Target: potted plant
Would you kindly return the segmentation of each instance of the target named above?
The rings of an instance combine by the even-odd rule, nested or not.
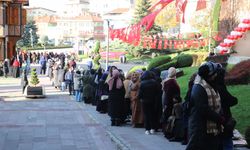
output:
[[[26,89],[25,94],[27,98],[41,98],[45,97],[45,90],[43,86],[37,84],[41,83],[40,82],[38,78],[37,71],[36,73],[36,68],[33,68],[31,72],[31,79],[30,81],[31,85],[28,85]]]

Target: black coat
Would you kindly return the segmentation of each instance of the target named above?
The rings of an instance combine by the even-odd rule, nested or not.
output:
[[[121,121],[125,119],[124,110],[123,111],[124,106],[124,102],[125,90],[124,86],[121,88],[120,89],[116,88],[116,79],[113,84],[113,89],[109,91],[109,103],[108,107],[109,111],[109,116],[110,114],[111,120],[117,119],[115,120],[121,120]]]
[[[156,98],[158,94],[161,91],[159,91],[157,82],[153,79],[149,79],[141,81],[141,84],[139,90],[139,99],[144,103],[148,103],[157,101],[156,100]]]
[[[222,117],[217,113],[210,109],[209,105],[208,104],[208,99],[207,94],[205,90],[201,85],[195,84],[192,89],[190,102],[193,107],[192,106],[191,113],[189,119],[189,135],[190,139],[188,144],[186,150],[217,150],[219,146],[219,141],[218,136],[208,135],[206,126],[207,120],[210,120],[216,122],[219,126],[222,121]]]
[[[225,126],[224,131],[222,135],[226,137],[232,137],[233,135],[233,129],[230,127],[228,127],[232,125],[228,124],[228,126],[227,123],[229,123],[230,118],[232,118],[232,114],[230,108],[231,107],[237,104],[238,103],[238,99],[230,94],[227,89],[225,85],[226,84],[220,84],[217,88],[217,89],[219,93],[221,98],[222,114],[225,120]]]

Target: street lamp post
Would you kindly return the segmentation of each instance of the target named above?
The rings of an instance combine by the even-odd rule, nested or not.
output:
[[[31,45],[32,49],[34,47],[33,43],[33,39],[32,32],[33,31],[31,27],[29,31],[30,35]]]
[[[110,20],[107,20],[108,28],[107,42],[106,55],[106,71],[108,69],[109,57],[109,30]]]

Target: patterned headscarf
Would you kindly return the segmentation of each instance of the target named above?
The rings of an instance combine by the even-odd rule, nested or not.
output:
[[[121,89],[123,85],[123,83],[119,76],[120,76],[120,72],[116,69],[112,71],[112,76],[107,82],[109,86],[109,90],[112,90],[113,88],[114,81],[116,80],[116,87],[117,89]]]

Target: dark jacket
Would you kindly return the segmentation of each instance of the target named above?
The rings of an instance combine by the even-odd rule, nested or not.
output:
[[[218,142],[218,141],[216,137],[212,135],[208,135],[207,133],[207,129],[206,124],[208,119],[209,120],[216,122],[219,126],[222,121],[222,117],[217,113],[211,110],[208,104],[208,98],[207,94],[205,90],[201,85],[195,84],[194,84],[192,89],[190,102],[192,106],[193,106],[191,110],[191,114],[189,118],[189,135],[190,139],[186,150],[212,150],[217,149],[218,145],[219,144],[214,144]],[[213,143],[212,145],[210,144]]]
[[[152,74],[151,73],[146,71],[142,76],[141,79],[142,80],[141,83],[139,91],[139,96],[138,94],[139,100],[140,98],[142,102],[154,102],[158,93],[159,92],[157,83],[153,78]]]
[[[221,98],[222,114],[225,120],[224,131],[222,135],[226,137],[232,137],[233,135],[233,127],[234,129],[232,122],[228,121],[232,118],[232,114],[230,108],[238,103],[238,99],[230,94],[227,89],[225,85],[226,84],[220,84],[217,89],[219,93]]]

